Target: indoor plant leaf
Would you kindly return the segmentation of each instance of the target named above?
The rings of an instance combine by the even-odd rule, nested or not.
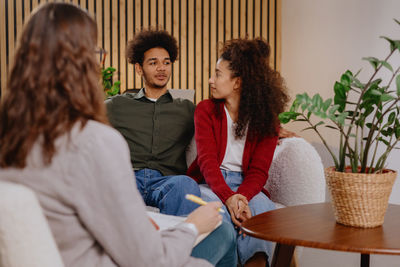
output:
[[[380,62],[380,60],[374,57],[365,57],[361,59],[368,61],[371,65],[372,65],[374,69],[378,69],[377,68]]]
[[[396,81],[396,86],[397,90],[396,91],[398,96],[400,96],[400,73],[398,76],[397,74]]]

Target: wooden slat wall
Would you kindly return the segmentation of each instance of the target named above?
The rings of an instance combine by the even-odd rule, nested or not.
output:
[[[98,44],[108,51],[105,65],[117,68],[118,72],[116,79],[120,79],[122,91],[133,88],[141,88],[143,84],[139,76],[135,74],[134,67],[125,61],[125,51],[127,41],[133,38],[134,34],[144,28],[158,25],[170,32],[178,41],[180,48],[178,61],[174,64],[172,77],[168,85],[171,88],[189,89],[196,89],[196,102],[209,97],[208,79],[215,66],[218,55],[218,49],[224,41],[235,38],[247,36],[251,38],[261,37],[269,41],[272,49],[271,64],[276,69],[280,70],[280,12],[281,0],[62,0],[78,5],[88,10],[98,22]],[[8,67],[11,63],[18,37],[26,20],[33,9],[43,2],[51,2],[55,0],[0,0],[0,85],[1,91],[5,90]]]

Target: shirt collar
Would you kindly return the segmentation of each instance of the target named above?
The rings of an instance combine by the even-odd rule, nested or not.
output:
[[[161,103],[171,102],[173,100],[172,96],[169,91],[168,89],[167,92],[163,95],[158,98],[156,102],[163,102]],[[145,99],[149,101],[145,95],[145,90],[143,87],[134,97],[134,99]]]

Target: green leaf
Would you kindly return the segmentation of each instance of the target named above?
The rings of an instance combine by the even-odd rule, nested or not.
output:
[[[312,126],[305,128],[300,131],[304,131],[312,129],[314,130],[314,127]]]
[[[301,105],[301,108],[303,112],[308,108],[309,104],[307,103],[305,103]]]
[[[353,80],[353,85],[358,88],[364,88],[365,84],[361,83],[358,79],[354,77]]]
[[[369,107],[366,107],[363,115],[364,118],[368,117],[368,115],[372,113],[374,110],[375,109],[371,106],[367,106]]]
[[[345,98],[345,92],[346,92],[344,87],[343,84],[339,83],[340,82],[335,82],[334,89],[335,95],[339,95],[340,97]]]
[[[289,122],[290,122],[290,117],[285,115],[284,113],[280,113],[278,116],[279,121],[283,124],[285,124]]]
[[[298,94],[296,95],[296,99],[299,103],[300,104],[306,103],[310,102],[310,98],[307,93],[302,93],[304,94]]]
[[[380,61],[381,64],[392,72],[393,72],[393,69],[391,65],[386,61]]]
[[[360,127],[364,127],[365,121],[365,119],[363,118],[359,118],[361,119],[356,120],[356,125]]]
[[[353,77],[353,74],[350,70],[346,70],[345,74],[350,75],[348,76]]]
[[[394,130],[396,139],[399,139],[400,137],[400,125],[397,126],[397,128],[396,126]]]
[[[342,113],[338,116],[337,120],[339,124],[343,125],[345,124],[345,120],[348,115],[348,112],[344,112]]]
[[[379,36],[382,38],[386,40],[390,43],[390,47],[391,51],[395,50],[396,48],[396,46],[395,41],[389,38],[384,36]]]
[[[396,19],[394,19],[395,22],[400,25],[400,21]]]
[[[315,125],[315,127],[325,124],[323,121],[321,121],[319,122]]]
[[[322,106],[323,101],[320,95],[319,94],[315,94],[312,99],[312,105],[313,105],[315,109],[320,110]]]
[[[339,129],[333,126],[329,125],[325,125],[325,127],[330,128],[335,130],[339,130]]]
[[[341,83],[337,82],[336,82],[334,86],[334,90],[335,94],[334,99],[334,103],[335,105],[339,105],[339,111],[341,112],[345,109],[346,101],[346,90],[344,86]]]
[[[388,146],[391,144],[389,142],[381,137],[379,137],[378,140],[382,142],[386,145]]]
[[[400,73],[398,76],[397,74],[396,80],[397,94],[399,97],[400,95]]]
[[[105,71],[110,72],[112,73],[116,71],[116,68],[110,67],[109,67],[105,69]]]
[[[316,111],[314,114],[319,117],[324,119],[328,117],[327,116],[326,113],[325,113],[321,111]]]
[[[322,109],[326,112],[327,110],[330,106],[332,102],[332,99],[330,98],[326,100],[322,105]]]
[[[382,94],[382,92],[378,90],[374,89],[370,90],[369,91],[371,95],[381,96]]]
[[[380,98],[381,101],[384,102],[395,99],[396,98],[391,95],[387,94],[382,94]]]
[[[344,73],[341,77],[341,84],[345,86],[350,86],[351,80],[351,75],[350,77],[349,73],[345,72],[347,73]]]
[[[329,114],[332,115],[341,107],[338,105],[333,105],[329,110]]]
[[[400,52],[400,40],[395,40],[394,43],[395,48],[397,48]]]
[[[285,124],[291,121],[291,120],[295,120],[298,118],[296,117],[300,115],[300,113],[292,112],[288,111],[290,112],[283,112],[278,115],[278,119],[279,119],[281,123]]]
[[[390,125],[394,123],[392,122],[394,122],[396,117],[396,113],[394,112],[390,113],[390,114],[388,118],[388,124]]]
[[[380,62],[380,60],[374,57],[365,57],[361,59],[368,61],[371,65],[372,65],[375,70],[376,70]]]

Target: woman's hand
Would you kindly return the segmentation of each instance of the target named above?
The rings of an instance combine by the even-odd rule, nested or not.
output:
[[[252,217],[251,210],[248,204],[246,204],[241,201],[239,201],[239,212],[242,216],[242,218],[243,218],[241,222],[243,222]]]
[[[246,197],[240,194],[235,194],[226,200],[225,204],[231,216],[232,222],[237,226],[241,226],[241,223],[249,218],[249,215],[251,218],[251,212],[248,206],[248,202]]]
[[[218,211],[222,206],[222,202],[210,202],[196,209],[191,213],[189,215],[185,221],[188,223],[193,223],[196,227],[199,233],[199,235],[205,233],[212,231],[216,226],[222,219],[222,217]]]

